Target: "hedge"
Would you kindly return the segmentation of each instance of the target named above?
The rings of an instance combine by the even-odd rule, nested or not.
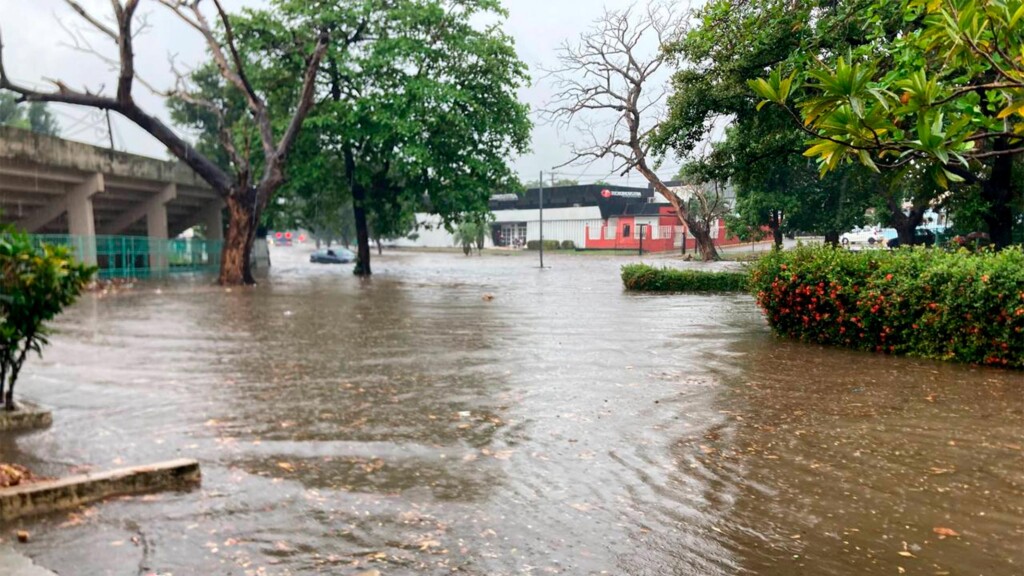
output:
[[[717,272],[663,268],[657,268],[643,264],[630,264],[622,267],[621,276],[626,289],[632,291],[667,292],[744,292],[748,290],[748,274],[744,272]]]
[[[558,250],[562,248],[560,241],[556,240],[544,240],[544,249],[551,251]],[[540,240],[529,240],[526,246],[528,250],[540,250]]]
[[[793,251],[774,251],[754,265],[751,271],[751,288],[775,333],[804,341],[878,352],[1024,369],[1024,251],[1018,247],[995,252],[987,250],[977,253],[940,251],[921,248],[892,251],[851,252],[827,247],[800,247]]]

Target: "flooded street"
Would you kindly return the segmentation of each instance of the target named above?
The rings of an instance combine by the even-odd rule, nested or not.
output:
[[[1024,573],[1024,377],[1018,373],[822,349],[774,339],[748,296],[648,296],[623,293],[617,268],[635,258],[552,254],[541,271],[533,257],[397,253],[375,261],[375,278],[360,282],[346,267],[310,265],[298,248],[275,250],[271,277],[255,289],[226,291],[199,281],[147,286],[105,297],[87,296],[60,319],[51,349],[28,365],[19,393],[54,410],[51,430],[0,439],[0,460],[15,460],[49,476],[192,456],[202,463],[201,489],[105,502],[78,512],[19,522],[33,537],[21,550],[60,574],[355,574],[376,568],[382,574],[624,574],[629,575],[844,574],[1012,575]]]

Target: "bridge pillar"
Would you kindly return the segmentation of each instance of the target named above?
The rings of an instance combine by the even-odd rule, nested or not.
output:
[[[89,265],[97,265],[95,226],[92,198],[95,194],[104,191],[104,179],[102,173],[95,173],[81,183],[74,186],[66,196],[66,209],[68,217],[69,235],[80,237],[79,256],[80,261]],[[38,226],[44,225],[48,222],[44,222]]]
[[[156,196],[147,202],[146,210],[147,235],[149,239],[149,251],[150,267],[152,271],[158,273],[165,272],[169,269],[168,250],[168,238],[167,203],[175,199],[177,194],[177,187],[173,183],[168,185]]]
[[[219,241],[223,240],[223,219],[222,214],[223,210],[223,206],[222,202],[218,200],[205,209],[201,218],[201,223],[205,226],[206,232],[206,239],[213,241]]]

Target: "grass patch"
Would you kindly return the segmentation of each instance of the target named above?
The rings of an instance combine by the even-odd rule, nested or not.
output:
[[[661,292],[669,293],[676,292],[707,293],[748,292],[749,278],[747,272],[723,271],[719,272],[665,268],[657,268],[644,264],[631,264],[622,267],[621,275],[624,286],[628,291]]]

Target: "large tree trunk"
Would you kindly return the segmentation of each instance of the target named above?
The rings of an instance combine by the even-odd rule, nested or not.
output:
[[[252,285],[256,283],[251,270],[251,258],[259,217],[259,207],[257,203],[257,188],[250,188],[244,192],[234,191],[226,198],[228,223],[223,245],[219,283],[226,286],[239,285]]]
[[[357,253],[356,263],[353,273],[358,276],[366,277],[372,275],[371,266],[370,238],[367,220],[366,205],[366,188],[355,179],[355,159],[352,151],[346,148],[344,155],[347,176],[353,200],[353,214],[356,231]]]
[[[714,243],[714,240],[707,228],[700,223],[695,221],[692,217],[688,216],[684,220],[692,235],[695,241],[696,248],[700,253],[704,261],[714,261],[719,259]]]
[[[982,198],[990,205],[983,217],[988,228],[988,232],[993,245],[1000,249],[1007,247],[1012,243],[1014,221],[1011,209],[1014,195],[1012,178],[1013,166],[1013,157],[1009,155],[995,156],[991,175],[982,185]],[[1005,139],[999,139],[994,144],[994,150],[1007,150],[1009,146]]]
[[[900,246],[913,246],[916,242],[916,237],[915,232],[918,226],[922,223],[927,207],[913,207],[908,214],[904,214],[902,207],[898,205],[894,199],[890,198],[886,200],[890,211],[890,220],[897,233]]]
[[[833,247],[838,247],[840,243],[840,235],[839,231],[832,230],[834,231],[827,231],[824,236],[826,244],[827,244]]]
[[[368,276],[372,275],[371,266],[371,254],[370,241],[365,204],[366,195],[365,190],[361,185],[355,184],[352,189],[353,199],[353,211],[356,229],[357,253],[357,259],[354,274],[358,276]]]
[[[774,244],[779,248],[783,248],[783,234],[781,228],[781,216],[779,210],[771,210],[770,212],[768,225],[772,235]]]
[[[689,230],[695,241],[696,247],[700,252],[704,261],[713,261],[719,259],[713,240],[708,231],[698,223],[677,195],[665,185],[663,181],[647,166],[645,162],[641,160],[635,168],[644,176],[657,192],[665,198],[673,207],[681,224]],[[639,154],[639,150],[634,149],[635,153]],[[684,238],[684,252],[685,250],[685,236]]]
[[[13,398],[14,390],[14,385],[15,383],[12,379],[4,396],[4,403],[6,411],[12,411],[16,410],[16,405]]]

